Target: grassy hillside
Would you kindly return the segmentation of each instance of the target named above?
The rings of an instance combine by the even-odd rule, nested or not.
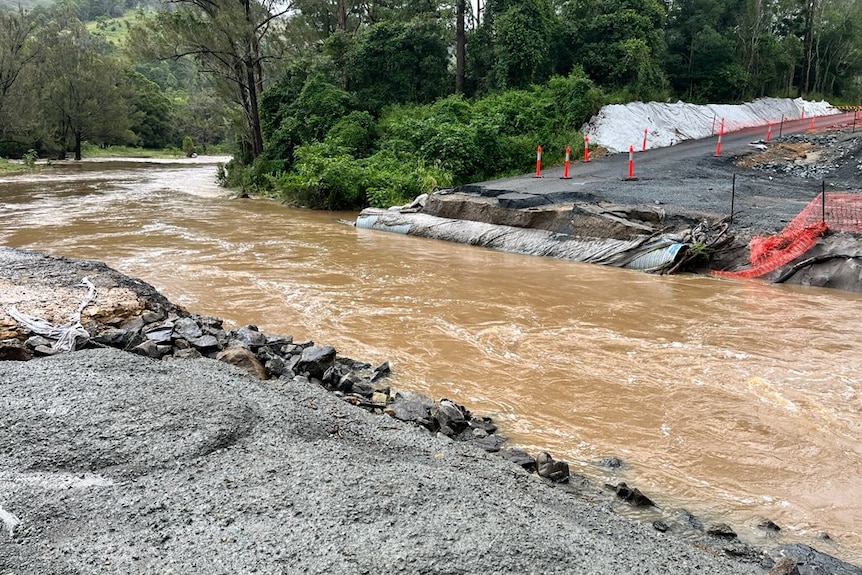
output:
[[[129,26],[143,17],[143,13],[138,10],[128,10],[122,16],[114,18],[99,17],[96,21],[91,21],[86,24],[88,30],[92,34],[104,38],[105,41],[119,47],[124,45],[128,35]],[[5,1],[9,0],[0,0],[0,2]]]

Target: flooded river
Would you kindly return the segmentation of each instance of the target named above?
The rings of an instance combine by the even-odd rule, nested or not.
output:
[[[0,244],[67,256],[102,260],[125,274],[143,278],[190,311],[224,317],[237,326],[252,323],[267,331],[335,345],[341,354],[372,362],[390,361],[394,370],[393,386],[450,398],[497,420],[512,442],[535,454],[540,448],[571,462],[573,470],[600,480],[612,477],[638,487],[665,509],[686,508],[706,521],[727,521],[747,541],[763,542],[755,525],[763,516],[780,524],[782,541],[801,541],[862,565],[862,294],[692,276],[657,277],[631,271],[495,252],[479,248],[349,227],[336,221],[356,214],[312,212],[287,208],[265,200],[229,200],[215,184],[213,165],[115,162],[83,164],[0,178]],[[603,456],[619,456],[627,465],[613,474],[593,464]]]

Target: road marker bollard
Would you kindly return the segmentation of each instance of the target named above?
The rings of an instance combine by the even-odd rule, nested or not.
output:
[[[570,146],[567,146],[565,152],[564,170],[563,179],[570,179],[569,175],[570,161],[570,153],[571,151]]]
[[[765,139],[765,143],[769,143],[771,137],[772,125],[772,121],[768,122],[768,127]]]
[[[642,145],[642,151],[645,151],[647,146],[647,139],[648,129],[644,129],[644,133]]]
[[[721,142],[724,130],[724,118],[722,118],[721,121],[718,137],[715,153],[715,157],[720,157],[721,147]]]
[[[589,139],[588,135],[584,135],[584,162],[589,162]]]
[[[541,178],[541,168],[542,152],[542,148],[540,144],[537,148],[536,159],[536,169],[535,178]]]
[[[811,117],[811,119],[809,125],[809,131],[813,131],[815,126],[815,117]]]
[[[628,174],[628,179],[633,179],[634,169],[633,170],[634,165],[633,156],[634,156],[633,145],[630,145],[629,151]]]

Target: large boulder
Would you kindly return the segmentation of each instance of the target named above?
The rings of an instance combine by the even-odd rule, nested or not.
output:
[[[440,431],[446,435],[453,436],[464,430],[467,426],[471,415],[466,409],[450,400],[443,398],[431,411],[431,416],[437,421]]]
[[[267,345],[267,337],[264,333],[260,332],[256,326],[252,325],[247,325],[233,332],[232,331],[233,340],[239,343],[243,346],[255,350],[266,345]]]
[[[537,472],[540,477],[546,478],[556,483],[564,482],[568,481],[570,473],[568,462],[555,460],[552,456],[546,452],[540,452],[536,458]]]
[[[132,348],[131,351],[137,354],[155,359],[159,359],[166,354],[170,348],[167,346],[157,344],[155,341],[147,340],[142,343]]]
[[[217,360],[234,365],[243,369],[253,376],[265,381],[268,376],[265,368],[257,358],[253,352],[241,346],[232,346],[220,352],[216,356]]]
[[[498,453],[505,459],[520,466],[529,472],[536,471],[536,460],[523,450],[511,448],[513,449],[503,449]]]
[[[807,575],[831,574],[838,575],[862,575],[862,568],[833,557],[804,544],[793,543],[773,548],[768,551],[768,559],[776,563],[772,566],[773,570],[780,565],[783,558],[790,558],[800,574]],[[789,563],[785,561],[782,565],[790,571],[775,571],[776,575],[786,575],[794,573]]]
[[[208,334],[200,337],[188,340],[190,345],[205,354],[220,347],[220,343],[216,336]]]
[[[336,351],[334,347],[330,345],[324,345],[322,346],[311,346],[303,349],[300,359],[296,365],[294,370],[298,373],[308,373],[309,376],[318,379],[322,379],[327,370],[333,366],[336,356]]]
[[[8,339],[10,340],[0,341],[0,361],[29,361],[33,356],[33,352],[17,339]]]
[[[395,395],[391,403],[387,406],[386,413],[399,420],[412,422],[417,421],[423,424],[427,424],[430,420],[430,413],[435,404],[433,399],[418,392],[406,391],[399,391]]]
[[[630,488],[624,481],[616,485],[606,484],[606,487],[614,491],[619,498],[630,503],[634,506],[639,507],[653,506],[655,505],[653,501],[642,493],[638,488]]]
[[[174,321],[173,329],[174,337],[189,340],[197,339],[204,335],[200,326],[194,318],[190,317],[182,317]]]
[[[121,349],[125,349],[129,347],[138,332],[128,330],[120,328],[108,328],[101,331],[93,337],[93,341],[100,344]]]

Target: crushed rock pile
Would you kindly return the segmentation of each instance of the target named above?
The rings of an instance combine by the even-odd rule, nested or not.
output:
[[[788,135],[768,143],[760,141],[752,144],[762,150],[757,153],[741,157],[736,161],[737,165],[775,174],[784,174],[806,179],[835,179],[841,181],[852,181],[862,179],[862,133],[830,132],[828,133],[804,133]]]

